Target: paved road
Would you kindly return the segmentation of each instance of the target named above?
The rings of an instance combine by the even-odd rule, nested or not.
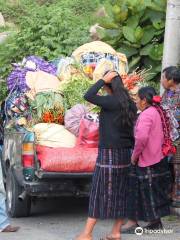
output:
[[[86,217],[88,204],[87,200],[83,199],[77,200],[79,199],[53,199],[51,200],[42,200],[37,203],[33,208],[31,217],[28,218],[12,219],[12,223],[16,224],[21,226],[21,230],[17,233],[13,234],[5,233],[0,233],[0,240],[72,240],[81,230],[84,224]],[[176,219],[176,217],[171,217],[165,221],[165,229],[170,228],[175,232],[172,234],[159,234],[138,236],[134,235],[123,235],[122,240],[152,240],[162,240],[180,240],[180,220]],[[94,240],[98,240],[102,236],[109,232],[113,221],[100,221],[95,229],[94,236]]]

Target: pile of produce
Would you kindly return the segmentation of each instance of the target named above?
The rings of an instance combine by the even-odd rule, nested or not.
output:
[[[112,47],[100,41],[96,41],[82,46],[72,53],[72,57],[62,57],[50,63],[36,56],[31,56],[24,59],[22,63],[14,64],[14,68],[8,78],[7,84],[10,92],[5,104],[9,119],[9,127],[23,128],[23,131],[29,130],[33,131],[37,125],[37,133],[41,125],[51,139],[50,141],[47,139],[43,140],[43,144],[52,144],[53,147],[59,146],[55,137],[56,129],[62,128],[64,132],[61,139],[64,143],[65,136],[73,135],[72,145],[74,146],[77,138],[78,145],[96,146],[98,142],[98,137],[99,117],[100,108],[85,101],[84,96],[87,91],[97,80],[102,78],[107,71],[117,71],[121,76],[125,86],[130,93],[136,89],[138,85],[143,83],[148,74],[146,70],[140,71],[136,70],[130,74],[127,74],[127,60],[125,55],[116,52]],[[89,137],[92,130],[95,137],[92,143],[88,145]],[[103,95],[103,90],[99,90],[98,94]],[[27,102],[24,108],[24,101]]]

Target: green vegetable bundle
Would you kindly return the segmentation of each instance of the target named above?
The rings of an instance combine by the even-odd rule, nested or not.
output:
[[[81,75],[77,75],[79,76],[74,76],[67,82],[62,85],[62,89],[64,97],[64,101],[65,103],[66,109],[69,109],[75,105],[79,103],[81,104],[85,104],[86,102],[83,97],[86,92],[93,83],[93,81],[86,77]]]
[[[54,114],[57,113],[63,114],[64,116],[64,103],[63,96],[58,92],[43,92],[37,94],[34,101],[30,102],[30,107],[33,118],[33,119],[42,120],[44,114],[50,111],[51,112],[53,111]]]
[[[89,104],[88,104],[87,100],[86,102],[83,96],[87,91],[94,83],[94,81],[84,76],[84,74],[80,74],[72,77],[69,81],[62,84],[61,90],[63,91],[64,99],[65,106],[66,110],[71,108],[72,107],[77,104],[83,104],[89,107],[89,109],[93,111],[94,112],[99,112],[99,107]]]

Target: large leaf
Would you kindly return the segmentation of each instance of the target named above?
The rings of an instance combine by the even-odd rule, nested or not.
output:
[[[110,16],[112,19],[114,15],[113,10],[113,5],[109,2],[111,1],[106,1],[104,4],[105,11],[109,17]]]
[[[146,57],[143,57],[143,61],[142,62],[145,67],[145,68],[149,69],[151,66],[152,68],[153,69],[159,65],[159,61],[155,61],[148,57],[148,56],[144,56]]]
[[[143,63],[142,61],[144,67],[147,69],[151,69],[149,71],[150,74],[148,78],[150,81],[150,79],[154,79],[154,77],[161,71],[157,71],[161,68],[161,62],[159,61],[155,61],[151,59],[148,57],[144,57],[143,59]]]
[[[107,17],[99,19],[99,25],[104,28],[109,29],[118,29],[118,25],[110,18]]]
[[[128,46],[124,45],[117,49],[118,52],[120,52],[124,53],[127,57],[128,58],[132,56],[137,54],[138,52],[137,48],[135,48]]]
[[[126,25],[127,27],[136,28],[138,26],[139,22],[139,17],[140,16],[137,15],[129,17],[127,21],[126,20]]]
[[[139,10],[141,10],[145,8],[147,6],[144,4],[144,0],[126,0],[130,8],[135,8],[135,9],[139,8]]]
[[[114,48],[118,43],[116,38],[113,38],[107,41],[108,44],[113,46]]]
[[[152,48],[153,48],[153,44],[149,44],[147,45],[140,50],[140,55],[143,56],[148,56],[149,55]]]
[[[152,1],[153,0],[144,0],[144,5],[147,7],[151,5]]]
[[[139,13],[141,13],[143,15],[144,10],[146,9],[146,5],[144,4],[144,0],[127,0],[128,6],[129,4],[129,9],[131,10],[132,14],[133,15]]]
[[[138,42],[141,40],[144,34],[144,30],[139,26],[138,26],[135,31],[135,37]]]
[[[147,9],[146,11],[146,15],[151,21],[152,22],[156,20],[164,20],[165,18],[165,14],[163,12],[159,12],[151,10],[152,9]]]
[[[133,43],[136,42],[135,36],[134,33],[135,35],[135,30],[132,28],[128,27],[124,26],[126,27],[123,27],[123,34],[125,38],[129,41]]]
[[[132,57],[132,59],[129,63],[129,69],[131,69],[139,63],[141,58],[140,56],[134,56],[136,57]]]
[[[161,20],[154,20],[153,23],[154,28],[158,29],[156,30],[164,29],[165,25],[165,22]]]
[[[127,19],[128,15],[128,9],[126,5],[121,5],[121,7],[118,5],[114,5],[112,10],[114,14],[114,16],[113,16],[116,22],[117,21],[118,23],[122,23]]]
[[[154,4],[159,6],[159,7],[165,11],[166,10],[167,0],[153,0]]]
[[[150,58],[153,60],[161,60],[162,59],[163,51],[163,44],[158,44],[154,45],[154,46],[151,50],[149,54]]]
[[[113,30],[110,29],[106,31],[107,34],[111,36],[111,38],[118,38],[118,39],[122,37],[123,33],[122,34],[122,30],[118,29],[111,29]]]
[[[149,6],[150,9],[156,11],[161,12],[165,12],[166,8],[165,10],[164,4],[163,7],[160,3],[159,5],[157,0],[155,4],[155,2],[152,2]]]
[[[142,30],[144,30],[144,34],[141,40],[141,44],[144,45],[145,45],[150,42],[153,38],[155,33],[155,29],[151,26],[147,26]]]
[[[161,72],[162,66],[160,63],[159,65],[158,65],[154,68],[155,72],[158,72],[156,73]]]
[[[154,35],[156,36],[160,36],[158,35],[163,36],[164,36],[164,34],[165,30],[163,28],[162,30],[156,31]]]
[[[141,46],[141,45],[136,43],[132,43],[128,41],[124,40],[126,41],[123,41],[123,45],[124,43],[127,47],[128,46],[139,49]]]
[[[127,1],[129,5],[129,6],[134,7],[136,7],[138,3],[139,0],[127,0]]]
[[[123,35],[121,30],[117,29],[99,29],[97,30],[98,34],[103,41],[107,41],[112,39],[116,39],[116,41],[120,40],[120,39],[122,36]]]
[[[116,15],[120,14],[121,13],[121,9],[119,5],[115,4],[112,8],[112,12]]]

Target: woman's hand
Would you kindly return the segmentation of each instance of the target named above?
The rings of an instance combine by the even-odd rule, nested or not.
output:
[[[118,73],[114,71],[111,71],[107,73],[102,79],[102,81],[103,79],[106,84],[111,83],[111,82],[114,77],[118,76]]]
[[[131,163],[132,165],[136,165],[138,160],[133,158],[132,156],[131,159]]]

